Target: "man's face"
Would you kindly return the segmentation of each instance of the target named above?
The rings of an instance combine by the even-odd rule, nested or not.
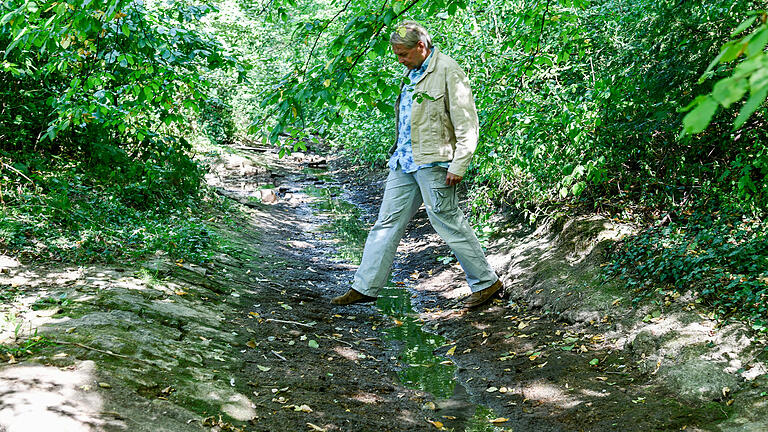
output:
[[[409,69],[414,69],[420,67],[428,55],[429,51],[423,42],[419,41],[416,46],[409,48],[402,45],[392,45],[392,50],[397,57],[399,62]]]

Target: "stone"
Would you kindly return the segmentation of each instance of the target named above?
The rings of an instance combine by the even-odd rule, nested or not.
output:
[[[723,399],[723,389],[727,388],[734,393],[739,387],[740,383],[738,377],[727,373],[723,370],[724,366],[713,362],[701,359],[695,359],[686,363],[671,365],[660,370],[659,374],[667,381],[667,385],[684,399],[694,402],[701,401],[705,402]]]

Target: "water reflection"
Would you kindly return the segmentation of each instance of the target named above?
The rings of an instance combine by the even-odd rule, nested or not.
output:
[[[362,252],[368,231],[362,222],[359,209],[350,203],[337,197],[341,194],[341,189],[335,186],[320,187],[314,186],[305,187],[305,193],[318,199],[312,206],[331,217],[331,222],[322,226],[321,229],[334,233],[334,237],[338,240],[337,247],[337,258],[342,261],[353,262],[359,262],[362,258]]]
[[[457,382],[455,377],[456,367],[450,360],[434,355],[435,350],[445,345],[446,341],[442,336],[429,333],[422,330],[422,324],[412,309],[409,292],[402,288],[388,287],[383,289],[377,302],[378,308],[385,314],[392,317],[395,322],[394,326],[385,330],[385,340],[391,341],[398,346],[400,368],[398,372],[399,380],[408,387],[425,391],[434,395],[437,399],[434,417],[443,424],[445,430],[457,432],[497,432],[505,430],[492,424],[488,421],[497,417],[490,409],[472,403],[464,386]]]

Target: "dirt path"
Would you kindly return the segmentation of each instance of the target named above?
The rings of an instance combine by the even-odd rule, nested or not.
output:
[[[20,358],[4,358],[0,371],[0,432],[49,430],[74,431],[186,431],[207,430],[282,431],[560,431],[763,430],[757,413],[740,424],[757,425],[749,430],[716,425],[745,401],[760,401],[761,381],[754,381],[742,398],[731,396],[741,384],[719,375],[706,379],[713,383],[708,400],[681,397],[656,378],[666,372],[667,360],[655,357],[657,350],[644,350],[621,307],[612,312],[597,309],[556,270],[541,265],[556,257],[543,237],[516,226],[492,242],[491,257],[513,295],[479,311],[463,311],[456,300],[469,292],[449,252],[429,226],[423,211],[417,215],[398,253],[390,285],[375,306],[330,307],[329,300],[349,288],[367,225],[375,215],[382,178],[350,170],[322,156],[297,154],[279,161],[272,152],[222,153],[207,180],[221,194],[239,203],[233,213],[210,216],[227,242],[225,251],[204,267],[169,260],[162,256],[135,265],[69,268],[22,265],[6,257],[0,279],[5,301],[0,312],[22,324],[1,335],[2,342],[40,341]],[[647,325],[661,325],[664,316],[652,316]],[[576,258],[568,273],[582,271]],[[647,341],[660,349],[667,339]],[[634,343],[621,345],[631,332]],[[519,275],[519,268],[537,268]]]

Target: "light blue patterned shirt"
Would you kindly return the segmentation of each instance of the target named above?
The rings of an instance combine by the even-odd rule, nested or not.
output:
[[[408,78],[410,81],[403,86],[400,100],[398,126],[399,131],[396,150],[391,157],[388,165],[391,170],[396,170],[399,165],[404,173],[411,173],[415,172],[419,169],[434,166],[441,166],[447,168],[451,165],[447,162],[437,162],[421,165],[416,165],[413,158],[411,135],[411,118],[413,102],[414,88],[414,83],[424,74],[435,51],[434,47],[428,56],[420,67],[410,71]]]

